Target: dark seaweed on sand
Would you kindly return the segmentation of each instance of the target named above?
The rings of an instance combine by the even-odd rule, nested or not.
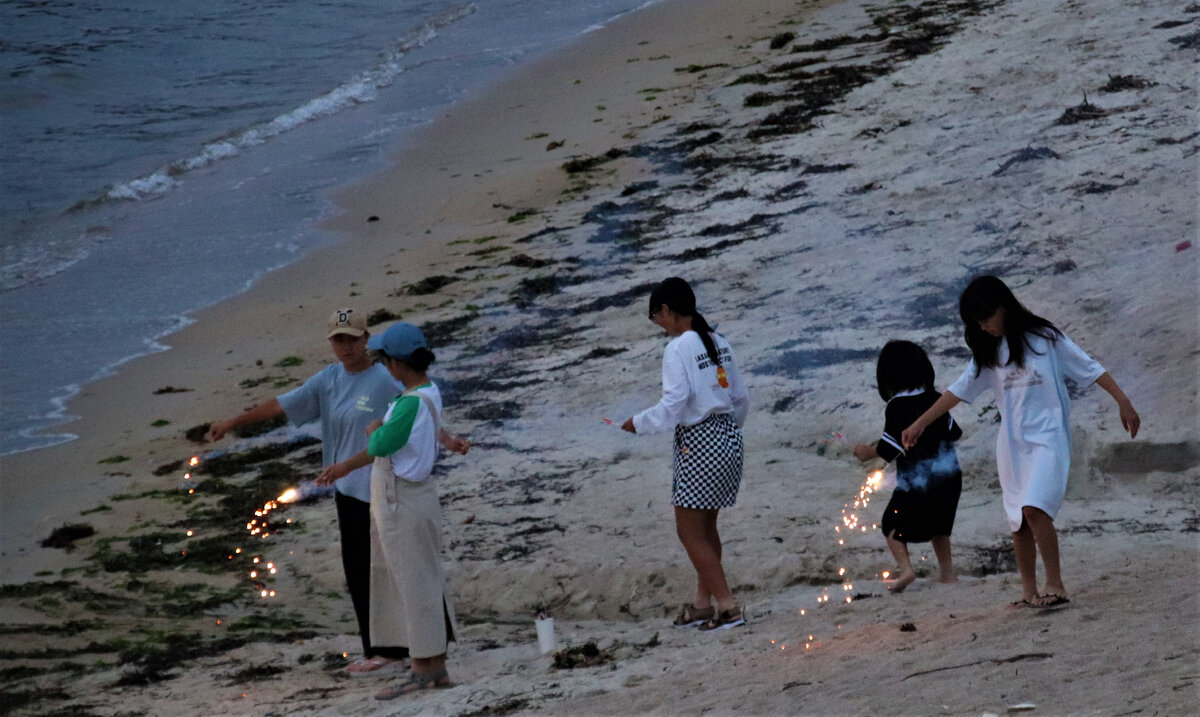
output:
[[[1035,147],[1029,146],[1015,153],[1011,156],[994,172],[992,176],[998,176],[1002,174],[1015,164],[1044,159],[1059,159],[1060,157],[1057,153],[1046,147]]]
[[[769,43],[770,49],[774,50],[782,48],[794,40],[796,36],[794,32],[788,31],[777,34],[772,37]]]
[[[1108,113],[1107,111],[1090,103],[1087,99],[1085,94],[1084,100],[1078,105],[1067,109],[1063,113],[1055,122],[1056,125],[1069,125],[1081,122],[1105,117]]]
[[[461,714],[460,717],[500,717],[523,711],[530,707],[529,700],[521,698],[508,698],[501,701],[470,712]]]
[[[74,524],[66,524],[52,531],[50,535],[40,543],[42,547],[53,548],[60,548],[68,552],[75,549],[75,541],[92,536],[97,531],[89,524],[78,523]]]
[[[572,159],[562,164],[562,169],[570,174],[585,172],[591,171],[604,164],[620,157],[624,155],[624,151],[617,148],[612,148],[602,155],[598,156],[585,156]]]
[[[590,641],[582,645],[563,649],[554,653],[553,665],[554,669],[565,670],[574,669],[582,667],[594,667],[609,663],[615,659],[611,652],[599,649],[595,642]]]
[[[367,326],[370,327],[386,322],[401,319],[400,315],[396,314],[385,308],[379,308],[367,316]]]
[[[1098,89],[1102,92],[1109,93],[1135,89],[1142,89],[1156,85],[1157,83],[1135,75],[1110,75],[1107,83]]]
[[[995,0],[931,0],[914,6],[903,5],[869,9],[873,21],[881,32],[856,36],[846,35],[818,39],[792,46],[793,52],[813,52],[833,50],[851,45],[881,45],[884,58],[866,65],[835,64],[810,72],[800,68],[827,58],[809,59],[778,65],[745,80],[760,84],[792,82],[783,92],[756,92],[744,99],[746,106],[755,107],[782,104],[787,105],[762,119],[748,134],[749,139],[765,139],[808,131],[814,127],[817,118],[831,111],[831,106],[853,90],[893,71],[897,64],[937,50],[957,31],[965,18],[976,15],[997,4]]]
[[[444,287],[459,280],[460,278],[440,275],[436,275],[427,277],[408,285],[392,294],[397,295],[421,296],[435,293]]]
[[[1186,49],[1191,50],[1200,49],[1200,31],[1169,38],[1169,42],[1176,46],[1176,48],[1181,50]]]

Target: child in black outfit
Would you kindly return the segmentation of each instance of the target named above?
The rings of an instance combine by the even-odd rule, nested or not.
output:
[[[940,397],[934,388],[934,369],[924,350],[909,341],[889,341],[882,350],[877,362],[877,384],[880,397],[886,401],[884,433],[875,446],[856,444],[853,454],[862,462],[878,457],[896,464],[897,484],[880,523],[888,545],[900,568],[900,573],[888,587],[894,593],[902,592],[916,577],[909,555],[907,543],[931,542],[939,564],[939,583],[957,582],[951,559],[950,537],[961,490],[961,473],[952,443],[962,436],[961,429],[948,414],[925,431],[916,445],[907,451],[902,448],[901,433]]]

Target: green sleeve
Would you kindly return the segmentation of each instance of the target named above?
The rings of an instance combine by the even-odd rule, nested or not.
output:
[[[373,457],[383,457],[392,455],[405,446],[408,440],[419,409],[420,399],[414,395],[400,397],[392,411],[390,419],[376,430],[369,438],[368,447],[368,454]]]

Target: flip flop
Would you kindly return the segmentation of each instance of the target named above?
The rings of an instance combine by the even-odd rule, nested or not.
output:
[[[1051,609],[1063,606],[1070,602],[1069,598],[1055,593],[1050,593],[1046,594],[1039,594],[1037,599],[1046,600],[1043,602],[1030,603],[1031,607],[1039,609]]]
[[[1036,607],[1034,603],[1027,599],[1019,599],[1021,600],[1014,601],[1009,604],[1009,609],[1016,609],[1031,608]]]
[[[375,700],[390,700],[408,694],[430,689],[444,689],[453,686],[448,676],[447,671],[443,669],[433,673],[427,674],[410,673],[409,679],[402,683],[382,690],[376,694]]]

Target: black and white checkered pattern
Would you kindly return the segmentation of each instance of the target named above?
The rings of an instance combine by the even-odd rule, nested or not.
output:
[[[694,426],[676,426],[674,449],[672,504],[681,507],[706,510],[730,507],[735,504],[742,476],[744,450],[743,437],[731,414],[714,414]]]

